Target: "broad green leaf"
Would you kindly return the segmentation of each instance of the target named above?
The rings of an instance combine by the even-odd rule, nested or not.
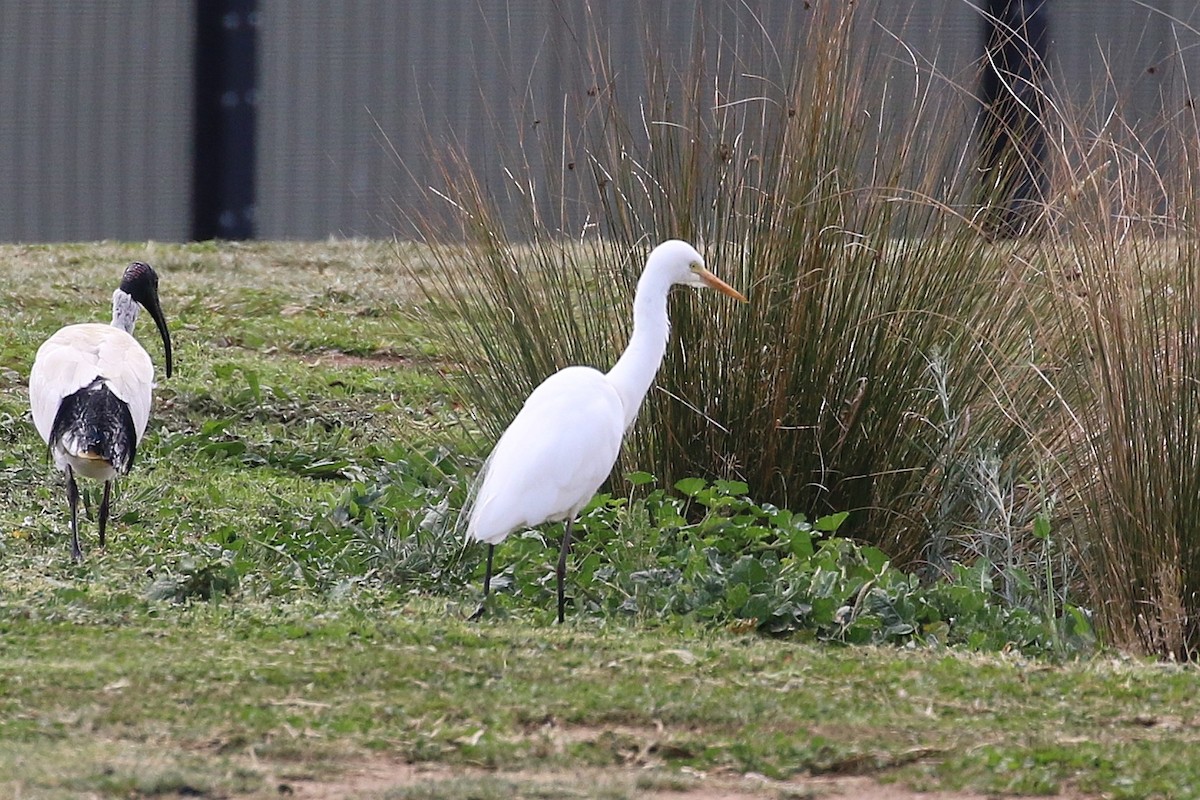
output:
[[[1045,540],[1049,538],[1051,530],[1049,518],[1044,514],[1039,514],[1034,518],[1033,529],[1034,536],[1041,540]]]
[[[812,534],[807,530],[794,530],[790,537],[790,548],[792,553],[796,556],[802,559],[809,559],[814,555],[814,550],[812,540]]]
[[[831,533],[836,532],[848,516],[848,512],[839,512],[834,514],[824,516],[817,519],[814,525],[818,530]]]
[[[718,479],[712,484],[718,491],[731,496],[741,496],[745,495],[749,492],[749,488],[747,484],[741,481],[725,480]]]
[[[867,565],[874,575],[878,575],[883,572],[890,560],[886,554],[881,550],[875,547],[868,546],[862,548],[861,554]]]

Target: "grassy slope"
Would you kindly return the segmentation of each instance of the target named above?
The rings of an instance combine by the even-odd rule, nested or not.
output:
[[[154,415],[135,470],[119,487],[127,496],[162,499],[161,503],[121,504],[119,511],[140,514],[139,530],[154,529],[156,544],[167,533],[180,542],[225,526],[253,525],[255,518],[299,511],[340,493],[340,485],[306,479],[303,470],[321,460],[365,457],[401,441],[414,444],[426,438],[441,409],[442,381],[430,356],[432,345],[397,311],[411,300],[404,281],[388,264],[388,245],[292,246],[105,246],[11,247],[0,249],[0,267],[5,275],[0,302],[13,324],[0,344],[0,432],[6,448],[0,459],[6,479],[0,487],[0,522],[9,532],[38,537],[61,534],[62,487],[49,479],[43,461],[44,447],[29,424],[24,382],[37,345],[63,323],[108,319],[109,299],[125,262],[135,257],[150,261],[160,270],[162,302],[174,335],[176,376],[168,380],[159,375]],[[137,332],[153,358],[161,365],[161,343],[143,321]],[[219,462],[221,440],[241,441],[250,452]],[[215,420],[224,424],[218,432],[202,433]],[[187,443],[200,433],[198,447]]]
[[[247,590],[220,605],[177,605],[144,599],[155,574],[217,530],[245,534],[287,515],[313,514],[340,495],[345,483],[311,477],[311,466],[330,460],[366,465],[428,443],[450,425],[436,348],[406,311],[414,303],[386,245],[329,245],[0,247],[0,303],[11,321],[0,348],[0,795],[30,797],[278,794],[276,782],[337,772],[354,759],[379,758],[505,769],[648,763],[790,775],[807,770],[872,773],[930,787],[1042,793],[1063,789],[1121,797],[1200,796],[1200,764],[1195,762],[1200,680],[1194,669],[1109,659],[1062,666],[962,653],[823,648],[729,634],[548,625],[550,617],[494,619],[477,626],[460,622],[466,603],[350,592],[336,601]],[[178,375],[160,384],[154,421],[137,468],[122,487],[110,549],[97,552],[91,525],[84,528],[85,564],[69,564],[61,484],[51,477],[27,413],[24,380],[36,344],[63,322],[105,317],[109,294],[125,260],[144,257],[161,270],[164,306],[174,330]],[[582,787],[580,796],[629,796],[611,788]],[[232,456],[212,444],[227,438],[249,448]],[[214,418],[227,427],[197,437]],[[141,331],[155,360],[161,347]]]

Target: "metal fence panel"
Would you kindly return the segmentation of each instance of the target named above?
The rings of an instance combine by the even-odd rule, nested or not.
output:
[[[603,3],[580,0],[260,0],[256,233],[263,238],[389,235],[404,228],[397,209],[417,206],[421,188],[440,182],[434,157],[451,145],[463,153],[488,191],[500,196],[515,189],[503,167],[544,148],[580,141],[575,116],[596,79],[582,53],[599,40],[627,92],[620,100],[636,110],[649,41],[678,66],[686,67],[699,23],[722,31],[723,41],[749,53],[742,80],[770,67],[770,49],[801,46],[780,38],[790,18],[803,17],[803,3],[791,0],[612,0]],[[42,241],[111,238],[184,240],[191,230],[194,4],[205,0],[111,0],[67,4],[57,0],[10,0],[0,4],[0,241]],[[1075,104],[1090,104],[1096,125],[1115,107],[1132,124],[1151,127],[1164,113],[1190,113],[1200,68],[1200,4],[1187,0],[1052,0],[1050,62],[1055,91]],[[924,91],[933,103],[954,103],[963,123],[954,134],[969,149],[982,28],[976,0],[884,0],[875,31],[883,31],[889,102],[901,125],[905,106]]]
[[[1055,0],[1049,58],[1056,93],[1070,98],[1077,107],[1092,109],[1092,118],[1101,122],[1117,107],[1123,118],[1135,128],[1153,127],[1162,116],[1182,110],[1200,90],[1200,4],[1193,0],[1123,0],[1103,2],[1092,0]]]
[[[546,63],[548,31],[555,14],[553,0],[514,0],[510,3],[365,1],[292,3],[270,0],[262,3],[261,73],[263,90],[259,106],[258,231],[265,239],[333,235],[387,235],[395,229],[397,204],[434,179],[433,150],[448,143],[470,154],[486,172],[500,146],[500,134],[516,136],[529,121],[507,109],[510,96],[523,94],[549,78],[537,65]]]
[[[761,80],[800,48],[804,17],[802,4],[775,0],[746,4],[715,0],[652,3],[636,0],[589,3],[555,0],[441,1],[331,0],[301,4],[264,0],[262,7],[262,95],[259,108],[258,233],[266,239],[336,235],[387,236],[406,229],[399,213],[421,202],[421,188],[441,182],[431,159],[451,148],[464,152],[479,180],[498,197],[515,190],[504,167],[542,158],[544,147],[570,148],[579,112],[595,82],[586,53],[598,44],[620,81],[631,118],[637,119],[638,96],[646,81],[646,52],[652,45],[676,68],[687,69],[699,24],[722,31],[723,45],[737,47],[744,58],[743,83]],[[927,0],[913,4],[885,4],[880,24],[894,35],[889,95],[902,100],[929,86],[931,67],[936,67],[933,94],[966,102],[949,83],[974,80],[974,63],[981,40],[978,14],[962,0]],[[902,42],[911,44],[921,63],[912,63]],[[964,142],[970,138],[970,124],[961,131]]]
[[[27,0],[0,3],[0,241],[47,241],[109,239],[185,240],[189,228],[191,127],[192,3],[185,0],[122,0],[118,2],[66,3],[59,0]]]

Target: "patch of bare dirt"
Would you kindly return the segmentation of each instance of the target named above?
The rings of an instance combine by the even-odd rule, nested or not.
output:
[[[350,764],[336,775],[296,777],[274,777],[267,771],[270,785],[280,798],[295,798],[299,800],[341,800],[345,798],[365,798],[378,797],[395,789],[437,782],[449,778],[452,774],[449,769],[436,765],[416,765],[380,760]]]
[[[296,353],[269,347],[263,354],[268,355],[295,358],[311,366],[338,367],[363,367],[375,369],[422,367],[431,367],[440,372],[459,370],[459,365],[452,361],[420,354],[411,354],[388,351],[382,351],[366,355],[349,354],[339,350],[324,350],[300,353]]]
[[[996,796],[969,792],[918,792],[902,785],[883,782],[876,777],[892,767],[939,755],[934,751],[922,750],[894,756],[888,763],[846,763],[839,772],[777,781],[760,775],[673,768],[666,759],[687,748],[686,742],[676,741],[665,728],[564,726],[550,719],[527,730],[520,738],[546,755],[562,755],[570,744],[599,741],[609,747],[620,763],[605,768],[496,770],[439,764],[408,764],[382,756],[345,762],[333,770],[280,765],[275,778],[270,764],[256,763],[257,771],[269,776],[268,787],[274,787],[275,796],[303,800],[380,799],[399,790],[420,788],[422,796],[451,798],[480,793],[479,787],[492,787],[489,796],[504,796],[505,789],[515,794],[571,798],[624,797],[655,800],[818,800],[825,798],[849,798],[859,800],[990,800]],[[1086,800],[1085,796],[1067,792],[1063,800]]]
[[[597,788],[606,788],[605,796],[618,795],[623,787],[629,796],[651,800],[790,800],[829,798],[851,798],[855,800],[988,800],[989,796],[967,792],[919,792],[863,776],[820,776],[778,781],[755,775],[735,775],[684,770],[676,773],[624,767],[500,772],[473,768],[398,763],[383,758],[349,764],[337,775],[271,780],[276,796],[304,800],[331,800],[383,798],[387,793],[420,786],[431,790],[444,783],[445,797],[454,797],[454,787],[479,782],[492,781],[539,789],[539,797],[558,788],[566,798],[591,797]]]
[[[384,352],[375,353],[367,356],[350,354],[335,350],[306,353],[299,355],[300,360],[313,366],[321,366],[344,367],[349,366],[382,367],[410,366],[414,364],[426,364],[433,363],[431,359],[398,353]]]

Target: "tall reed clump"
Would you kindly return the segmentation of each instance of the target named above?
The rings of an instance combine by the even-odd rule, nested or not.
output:
[[[1184,104],[1184,114],[1165,103],[1159,122],[1138,126],[1115,115],[1102,115],[1096,124],[1065,119],[1058,165],[1060,191],[1053,200],[1054,235],[1038,253],[1058,278],[1060,300],[1052,317],[1066,358],[1048,378],[1060,396],[1066,418],[1058,452],[1066,471],[1075,540],[1079,543],[1093,601],[1111,641],[1123,648],[1181,659],[1192,659],[1200,649],[1200,232],[1196,220],[1200,205],[1200,139],[1196,113]]]
[[[582,45],[579,65],[589,89],[564,103],[560,135],[515,154],[503,197],[460,160],[447,157],[440,194],[454,213],[424,228],[440,266],[422,278],[465,371],[464,393],[488,439],[498,434],[535,383],[566,363],[612,364],[628,336],[632,291],[646,253],[659,241],[674,237],[695,241],[715,271],[750,296],[746,306],[696,296],[672,299],[672,347],[625,449],[618,475],[635,466],[668,484],[691,475],[744,479],[756,498],[817,515],[846,509],[852,513],[844,531],[880,546],[897,561],[940,560],[981,526],[970,464],[994,459],[1013,483],[1033,478],[1041,451],[1030,444],[1053,394],[1042,373],[1037,327],[1055,301],[1045,272],[1033,269],[1019,247],[986,243],[971,216],[970,143],[976,108],[969,98],[942,104],[915,62],[902,71],[886,56],[888,37],[872,24],[872,3],[817,3],[810,12],[795,6],[794,28],[765,31],[754,46],[727,42],[700,21],[689,61],[681,66],[648,43],[644,52],[644,85],[626,85],[627,65],[612,65],[599,33]],[[888,98],[900,88],[912,99],[897,114]]]

